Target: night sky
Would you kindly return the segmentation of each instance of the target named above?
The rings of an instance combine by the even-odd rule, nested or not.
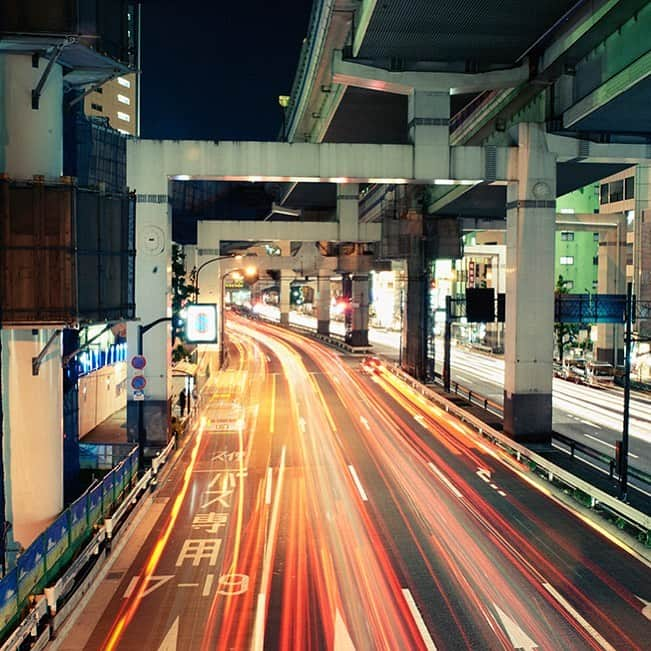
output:
[[[307,32],[312,0],[187,0],[183,1],[159,0],[142,4],[142,37],[141,137],[148,138],[231,140],[276,140],[281,126],[282,114],[276,96],[290,93],[303,39]]]

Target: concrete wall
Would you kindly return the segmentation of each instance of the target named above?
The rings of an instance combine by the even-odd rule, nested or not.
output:
[[[83,437],[97,425],[117,411],[126,406],[127,388],[127,362],[120,362],[102,368],[79,379],[79,438]]]

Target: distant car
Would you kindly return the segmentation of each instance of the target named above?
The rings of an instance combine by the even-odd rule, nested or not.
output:
[[[590,361],[586,367],[586,374],[585,376],[587,384],[594,386],[600,386],[605,387],[610,386],[614,386],[615,370],[612,364],[606,362]]]

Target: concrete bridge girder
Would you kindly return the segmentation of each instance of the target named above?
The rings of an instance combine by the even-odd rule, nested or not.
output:
[[[393,72],[354,61],[344,60],[342,50],[334,50],[332,62],[332,83],[398,94],[408,95],[415,89],[422,91],[444,91],[448,93],[472,93],[501,88],[511,88],[528,80],[530,72],[528,61],[524,61],[521,65],[513,68],[477,73],[443,72]]]

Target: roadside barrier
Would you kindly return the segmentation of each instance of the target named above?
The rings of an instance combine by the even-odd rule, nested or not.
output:
[[[0,651],[17,651],[31,638],[30,651],[43,648],[73,611],[89,588],[104,564],[101,560],[110,553],[112,541],[117,537],[134,512],[147,488],[155,488],[158,473],[174,449],[174,438],[168,444],[152,461],[151,467],[137,480],[138,450],[135,446],[127,457],[67,508],[20,556],[15,567],[0,580],[0,638],[4,639],[12,628],[16,627],[0,647]]]

